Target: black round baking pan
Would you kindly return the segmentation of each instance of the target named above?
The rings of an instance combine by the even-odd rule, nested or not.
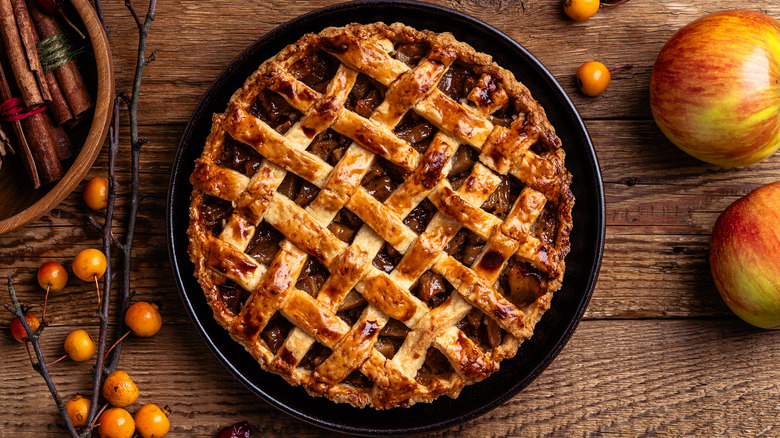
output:
[[[465,14],[434,5],[403,1],[361,1],[335,5],[299,17],[275,29],[247,48],[218,77],[203,96],[186,127],[173,163],[167,202],[166,223],[170,259],[181,298],[195,326],[212,351],[232,374],[258,396],[286,413],[318,426],[339,432],[364,435],[399,435],[443,429],[486,413],[522,390],[550,364],[571,336],[587,306],[599,272],[604,242],[605,222],[604,198],[600,172],[595,152],[583,122],[563,90],[544,66],[518,43],[490,26]],[[576,199],[571,237],[571,251],[566,260],[567,268],[562,288],[554,295],[551,308],[541,319],[532,338],[524,343],[514,358],[502,362],[500,370],[483,382],[465,387],[457,399],[442,397],[431,403],[387,410],[359,409],[322,398],[312,398],[301,387],[292,387],[280,377],[262,370],[252,357],[215,322],[198,283],[192,275],[194,268],[187,255],[188,239],[186,234],[191,186],[188,180],[210,130],[212,114],[223,112],[231,95],[261,63],[308,32],[317,32],[328,26],[341,26],[352,22],[367,23],[376,21],[402,22],[414,28],[453,33],[457,39],[468,43],[478,50],[492,55],[498,64],[512,71],[542,105],[561,139],[567,155],[566,166],[573,176],[572,190]]]

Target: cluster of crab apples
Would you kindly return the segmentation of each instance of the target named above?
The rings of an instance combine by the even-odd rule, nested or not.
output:
[[[117,370],[108,375],[102,385],[102,395],[106,402],[93,427],[97,428],[101,438],[131,438],[136,432],[144,438],[158,438],[167,434],[170,426],[168,418],[170,411],[166,406],[162,408],[152,403],[142,405],[133,416],[125,409],[137,401],[139,394],[138,386],[125,371]],[[68,270],[58,261],[47,261],[40,266],[37,273],[38,283],[45,291],[41,320],[29,311],[23,315],[33,337],[39,336],[46,323],[46,309],[49,295],[63,292],[68,282]],[[129,305],[123,317],[128,330],[113,346],[130,334],[140,337],[152,337],[162,328],[162,317],[156,304],[143,301],[137,301]],[[79,252],[74,258],[71,265],[72,273],[82,281],[95,283],[99,302],[100,296],[98,282],[105,275],[107,263],[104,253],[98,249],[88,248]],[[66,336],[63,343],[64,355],[46,365],[48,366],[66,359],[78,362],[90,361],[96,355],[98,348],[88,331],[80,328],[72,331]],[[105,209],[109,182],[104,178],[94,178],[86,184],[83,192],[85,203],[94,210]],[[64,404],[74,428],[86,428],[91,404],[90,399],[77,394]],[[21,343],[29,342],[28,333],[18,316],[11,322],[10,329],[12,336]],[[104,355],[111,353],[112,346]]]

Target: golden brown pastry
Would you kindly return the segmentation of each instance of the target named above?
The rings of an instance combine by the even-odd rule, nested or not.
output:
[[[307,35],[262,64],[233,95],[225,112],[214,116],[210,137],[191,177],[193,188],[190,211],[189,250],[197,276],[217,321],[266,369],[315,395],[361,407],[370,406],[381,409],[432,401],[443,393],[456,398],[463,386],[485,379],[529,337],[561,285],[569,243],[573,198],[560,141],[541,107],[513,74],[447,33],[422,32],[400,24],[354,24]]]

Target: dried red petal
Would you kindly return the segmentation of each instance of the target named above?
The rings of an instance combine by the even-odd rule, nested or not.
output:
[[[218,435],[218,438],[250,438],[250,430],[249,425],[247,421],[243,421],[230,426],[229,426],[221,430]]]

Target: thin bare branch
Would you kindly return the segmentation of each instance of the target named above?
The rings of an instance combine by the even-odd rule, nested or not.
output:
[[[90,215],[87,219],[87,223],[93,228],[97,231],[102,234],[103,232],[103,225],[97,222],[97,221],[94,217]],[[112,231],[111,238],[113,245],[121,251],[123,250],[123,246],[122,242],[121,242]]]
[[[156,0],[151,0],[143,25],[139,25],[139,34],[138,53],[132,93],[128,102],[130,130],[131,156],[131,181],[130,208],[126,234],[123,246],[123,280],[121,290],[121,300],[117,333],[125,333],[124,316],[133,295],[130,291],[130,278],[133,240],[140,200],[140,154],[142,146],[147,143],[148,139],[138,139],[138,106],[140,98],[140,91],[144,70],[147,64],[155,59],[156,49],[148,58],[145,56],[147,39],[155,13],[156,5]],[[107,369],[109,373],[116,370],[122,347],[122,340],[117,343]],[[137,16],[131,2],[126,0],[126,5],[133,15]]]
[[[104,278],[102,302],[98,313],[99,323],[99,331],[97,355],[94,375],[90,409],[86,423],[91,425],[97,413],[104,368],[105,353],[108,334],[110,300],[111,296],[111,286],[113,278],[111,263],[112,245],[111,230],[117,190],[116,173],[116,158],[119,148],[119,112],[120,100],[115,98],[113,111],[112,131],[109,140],[109,173],[108,171],[109,190],[105,215],[105,221],[102,228],[103,232],[103,251],[106,257],[106,272]],[[88,426],[85,430],[86,437],[91,431]]]
[[[93,379],[92,401],[87,420],[87,426],[81,436],[85,438],[90,436],[96,424],[98,401],[104,374],[114,371],[118,364],[123,339],[117,340],[112,348],[106,351],[111,281],[113,277],[111,273],[111,246],[118,248],[122,258],[122,276],[121,299],[118,322],[118,333],[124,333],[124,315],[133,295],[130,291],[130,267],[132,256],[132,247],[140,198],[139,191],[140,157],[141,146],[148,140],[138,140],[137,129],[138,119],[137,115],[141,84],[144,68],[155,59],[156,50],[148,57],[145,56],[147,36],[156,11],[156,0],[150,0],[145,19],[142,23],[131,1],[125,0],[125,5],[135,21],[139,31],[138,53],[131,97],[119,92],[115,97],[113,119],[109,134],[109,191],[105,223],[98,229],[103,231],[103,246],[107,261],[106,283],[104,284],[103,307],[99,313],[100,327],[99,343]],[[130,211],[125,236],[125,242],[121,243],[111,232],[111,225],[117,193],[116,168],[116,158],[119,148],[119,114],[121,102],[127,103],[130,122],[131,176]],[[95,0],[96,9],[101,10],[101,0]],[[110,357],[108,365],[104,363]],[[93,218],[92,222],[97,223]]]
[[[12,304],[9,310],[13,309],[13,313],[20,321],[25,330],[28,340],[27,342],[32,345],[37,361],[32,363],[33,368],[42,376],[58,408],[60,414],[65,421],[68,431],[73,438],[80,437],[72,423],[65,407],[65,405],[52,380],[45,362],[44,362],[39,340],[45,324],[41,324],[35,332],[33,332],[27,322],[20,304],[17,298],[10,273],[7,278],[7,285]],[[9,308],[9,306],[4,307]]]
[[[134,19],[139,29],[140,30],[143,26],[137,13],[136,12],[131,0],[125,0],[125,5],[130,12]]]

